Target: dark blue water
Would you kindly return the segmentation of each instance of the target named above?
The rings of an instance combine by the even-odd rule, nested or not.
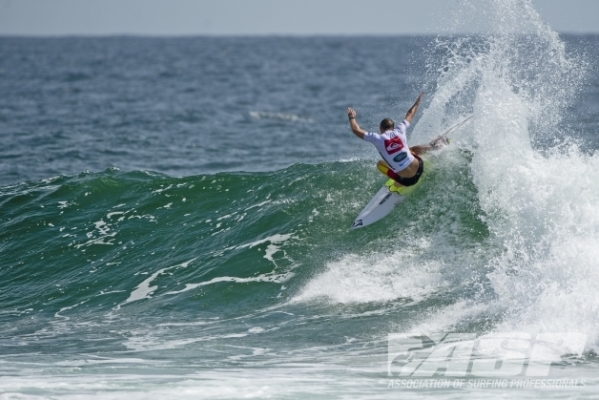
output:
[[[384,38],[180,38],[175,39],[117,37],[41,39],[3,38],[0,44],[1,101],[0,118],[3,141],[0,183],[11,183],[116,167],[126,170],[150,170],[178,176],[225,171],[254,171],[275,170],[300,162],[317,163],[351,157],[362,153],[345,129],[345,108],[350,104],[360,108],[364,121],[375,121],[387,113],[399,115],[423,85],[424,78],[419,72],[425,68],[422,50],[432,39]],[[380,57],[380,51],[388,52],[390,57]]]

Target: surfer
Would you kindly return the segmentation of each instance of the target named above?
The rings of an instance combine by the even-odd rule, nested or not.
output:
[[[380,134],[365,131],[361,128],[356,120],[356,111],[352,108],[347,109],[351,130],[356,136],[373,144],[377,149],[381,155],[384,161],[391,170],[395,172],[392,177],[400,186],[411,186],[416,184],[419,180],[424,170],[424,164],[420,156],[430,150],[438,148],[443,140],[447,140],[440,136],[435,139],[428,145],[421,145],[409,147],[407,143],[406,131],[417,111],[424,93],[423,91],[407,112],[402,122],[396,127],[394,122],[391,118],[386,118],[381,121],[379,128]]]

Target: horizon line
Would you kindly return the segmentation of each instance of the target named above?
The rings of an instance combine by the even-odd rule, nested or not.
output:
[[[458,32],[456,33],[399,33],[395,34],[373,33],[316,33],[312,34],[304,33],[251,33],[239,34],[233,33],[229,34],[215,33],[185,33],[181,34],[161,33],[156,34],[144,33],[76,33],[44,34],[0,33],[0,38],[99,38],[122,37],[147,38],[195,38],[199,37],[208,38],[297,38],[324,37],[334,38],[371,37],[424,37],[447,36],[489,36],[493,35],[492,33],[470,32]],[[562,31],[564,32],[555,32],[560,35],[575,36],[580,36],[599,35],[599,31],[580,32]],[[522,35],[535,34],[522,32]]]

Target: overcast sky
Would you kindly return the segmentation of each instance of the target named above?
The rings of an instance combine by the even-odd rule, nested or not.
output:
[[[0,35],[115,35],[124,34],[147,35],[350,35],[374,34],[393,35],[447,33],[447,25],[442,18],[449,14],[452,2],[448,0],[0,0]],[[599,33],[599,0],[532,0],[545,21],[555,30],[562,33]]]

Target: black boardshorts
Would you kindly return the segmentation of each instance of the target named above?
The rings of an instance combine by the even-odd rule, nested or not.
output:
[[[419,180],[424,170],[424,164],[421,158],[417,156],[415,156],[419,162],[419,166],[417,172],[413,177],[407,178],[403,178],[399,176],[397,176],[394,180],[401,185],[407,187],[415,185]]]

